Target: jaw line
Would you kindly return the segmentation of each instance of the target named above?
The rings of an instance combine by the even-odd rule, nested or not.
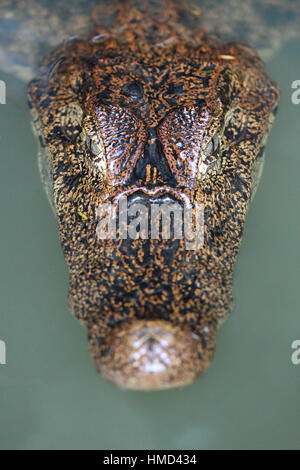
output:
[[[116,212],[121,198],[127,197],[139,192],[149,197],[154,198],[164,195],[170,196],[176,200],[182,202],[186,209],[192,209],[193,205],[189,196],[181,191],[177,191],[167,186],[163,186],[158,188],[153,189],[149,189],[142,187],[135,187],[121,192],[115,197],[113,202],[114,210]]]

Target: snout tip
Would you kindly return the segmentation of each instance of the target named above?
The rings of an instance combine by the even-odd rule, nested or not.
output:
[[[115,327],[106,340],[106,358],[99,366],[100,371],[105,378],[120,387],[136,390],[153,390],[184,386],[193,382],[202,373],[199,361],[199,337],[187,326],[179,326],[163,320],[137,320]]]

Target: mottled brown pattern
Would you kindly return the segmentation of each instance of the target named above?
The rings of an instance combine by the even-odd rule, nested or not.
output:
[[[225,318],[232,305],[232,280],[235,261],[239,250],[248,203],[256,187],[262,164],[265,142],[270,131],[279,94],[277,86],[268,78],[256,53],[243,44],[224,43],[196,29],[200,12],[184,11],[184,7],[176,0],[167,2],[153,2],[150,10],[147,2],[127,2],[111,3],[94,11],[96,29],[88,40],[75,38],[63,44],[45,61],[40,75],[29,84],[28,91],[33,118],[40,141],[40,166],[47,191],[56,211],[62,247],[70,273],[70,301],[73,313],[88,329],[90,349],[97,366],[107,378],[124,387],[143,389],[162,388],[190,383],[207,369],[214,353],[216,329]],[[98,240],[96,233],[97,222],[96,211],[100,203],[109,202],[117,206],[120,195],[125,193],[133,201],[177,200],[183,205],[205,204],[205,244],[201,250],[186,250],[184,240]],[[147,366],[159,363],[156,369]]]

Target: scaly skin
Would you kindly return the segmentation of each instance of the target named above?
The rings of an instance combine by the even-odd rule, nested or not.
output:
[[[147,9],[148,2],[120,2],[118,8],[109,5],[93,11],[97,28],[87,41],[76,38],[61,45],[44,63],[40,75],[29,84],[28,91],[34,124],[41,143],[40,166],[48,194],[56,211],[61,242],[70,274],[70,302],[73,313],[88,329],[90,349],[98,369],[110,380],[120,386],[138,389],[152,389],[186,385],[201,375],[210,364],[215,347],[216,330],[231,308],[233,271],[240,244],[249,201],[255,190],[261,170],[264,146],[272,124],[279,95],[278,88],[266,75],[261,61],[253,50],[242,44],[224,43],[197,30],[198,12],[185,12],[178,1],[170,1]],[[96,212],[99,205],[108,202],[117,207],[120,196],[125,193],[132,202],[178,201],[183,205],[204,204],[204,246],[200,249],[187,251],[184,240],[126,240],[118,239],[99,240],[96,231],[98,221]],[[214,135],[217,143],[213,149],[210,143]],[[98,24],[101,14],[104,27]],[[184,15],[185,23],[179,21]]]

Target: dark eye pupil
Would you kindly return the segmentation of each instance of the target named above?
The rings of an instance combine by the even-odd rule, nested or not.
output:
[[[206,147],[203,152],[206,157],[208,157],[214,154],[217,150],[219,146],[219,138],[218,134],[215,134],[210,141]]]
[[[86,136],[86,144],[89,151],[94,155],[98,155],[101,151],[99,148],[93,141],[89,136]]]
[[[91,145],[92,141],[89,136],[86,136],[86,145],[89,151],[91,151]]]

